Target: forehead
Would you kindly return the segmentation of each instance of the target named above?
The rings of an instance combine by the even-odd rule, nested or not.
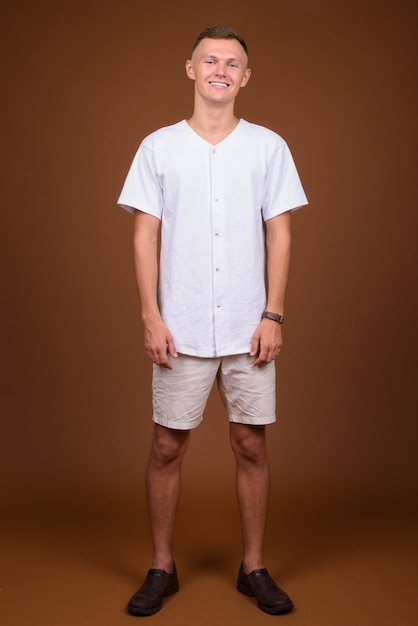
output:
[[[235,38],[227,39],[221,39],[205,38],[199,42],[198,46],[194,50],[193,55],[202,56],[211,56],[241,59],[243,62],[247,62],[247,56],[241,44]]]

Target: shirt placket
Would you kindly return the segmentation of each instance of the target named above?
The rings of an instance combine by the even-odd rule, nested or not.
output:
[[[218,354],[219,335],[222,325],[222,321],[224,302],[224,290],[225,260],[223,252],[223,239],[224,235],[223,228],[223,197],[221,185],[220,166],[220,151],[217,147],[211,149],[211,201],[212,223],[212,278],[213,282],[214,330],[214,335],[213,339],[215,354]]]

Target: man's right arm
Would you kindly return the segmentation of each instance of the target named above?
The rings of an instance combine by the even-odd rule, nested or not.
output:
[[[158,245],[160,222],[158,218],[138,210],[135,216],[134,239],[134,248],[135,268],[145,334],[145,348],[147,356],[152,362],[168,369],[172,369],[167,353],[174,357],[178,357],[176,351],[172,335],[162,320],[158,305],[157,295],[158,277]]]

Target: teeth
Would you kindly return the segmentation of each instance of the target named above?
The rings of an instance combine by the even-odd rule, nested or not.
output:
[[[226,88],[228,85],[225,83],[215,82],[211,82],[210,84],[215,86],[220,87]]]

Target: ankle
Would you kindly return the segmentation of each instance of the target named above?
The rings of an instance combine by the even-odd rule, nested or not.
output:
[[[244,559],[243,561],[243,565],[244,573],[247,575],[251,573],[253,571],[258,569],[262,569],[264,567],[263,563],[261,559]]]
[[[173,571],[174,567],[174,560],[171,558],[155,558],[154,560],[153,558],[153,563],[152,568],[155,569],[159,569],[163,570],[170,575]]]

